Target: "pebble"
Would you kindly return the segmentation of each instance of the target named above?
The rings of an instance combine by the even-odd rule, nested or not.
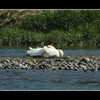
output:
[[[92,57],[92,58],[87,56],[79,57],[68,56],[65,58],[66,57],[62,58],[3,58],[1,59],[0,57],[0,69],[28,69],[26,70],[31,69],[40,70],[38,69],[45,70],[50,70],[48,69],[55,70],[76,70],[74,71],[82,70],[86,71],[87,70],[96,71],[100,71],[100,57]],[[72,59],[74,60],[69,60]]]

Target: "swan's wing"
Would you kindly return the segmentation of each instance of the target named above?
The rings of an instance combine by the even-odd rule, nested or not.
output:
[[[58,57],[59,55],[59,54],[58,50],[57,50],[53,48],[45,48],[44,47],[45,51],[42,55],[44,57]]]
[[[28,48],[31,50],[34,48],[30,47]]]
[[[41,47],[34,48],[30,47],[29,46],[29,50],[40,49]]]
[[[35,48],[29,47],[30,50],[27,51],[27,55],[32,56],[37,56],[50,57],[63,57],[64,54],[62,50],[55,49],[53,48],[49,48],[46,46],[45,46],[42,48],[39,47]]]
[[[47,45],[48,48],[57,49],[55,47],[51,45]]]
[[[45,46],[43,48],[45,49],[49,47]]]
[[[40,48],[36,49],[35,47],[35,49],[31,48],[31,49],[27,51],[27,55],[32,56],[41,56],[41,55],[45,50],[46,49]]]

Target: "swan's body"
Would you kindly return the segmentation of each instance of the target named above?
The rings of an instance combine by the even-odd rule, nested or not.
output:
[[[49,45],[48,46],[44,46],[43,48],[38,47],[36,48],[29,47],[30,50],[27,51],[27,55],[32,56],[39,56],[48,58],[49,57],[63,57],[64,54],[62,50],[54,48],[56,47]]]

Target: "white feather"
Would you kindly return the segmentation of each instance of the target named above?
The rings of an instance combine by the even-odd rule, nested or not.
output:
[[[52,46],[48,45],[49,46],[45,46],[42,48],[39,47],[35,48],[29,47],[29,51],[28,49],[27,54],[30,56],[42,56],[47,58],[48,57],[63,57],[63,55],[64,55],[62,50],[59,49],[59,50]]]

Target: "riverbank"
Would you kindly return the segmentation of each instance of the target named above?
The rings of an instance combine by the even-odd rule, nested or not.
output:
[[[41,46],[50,44],[58,46],[81,46],[79,47],[86,46],[100,46],[100,23],[100,11],[98,10],[26,10],[23,9],[19,10],[1,10],[0,13],[0,46],[5,46],[3,45],[12,46],[27,45],[25,46],[32,45]]]
[[[27,57],[27,56],[22,58],[14,57],[15,58],[5,57],[1,57],[0,60],[0,69],[25,69],[29,70],[27,69],[42,70],[76,70],[74,71],[82,70],[86,71],[88,70],[95,71],[99,71],[100,69],[100,56],[83,56],[79,55],[81,56],[68,56],[61,58],[41,58],[39,57],[35,58],[31,57]]]

